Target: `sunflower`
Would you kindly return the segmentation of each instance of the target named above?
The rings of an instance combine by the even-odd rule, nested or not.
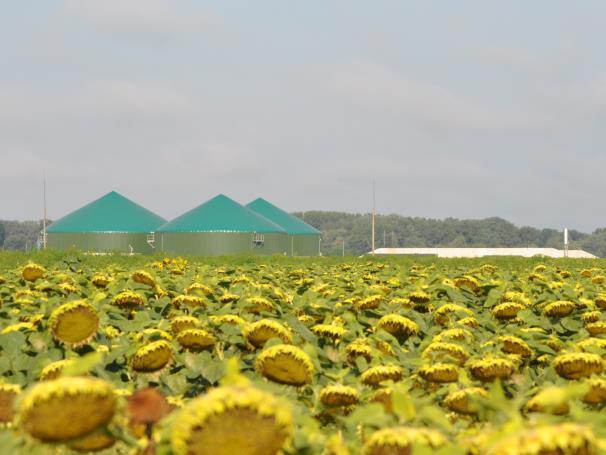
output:
[[[522,357],[530,357],[533,352],[529,345],[525,341],[518,337],[514,336],[502,336],[497,338],[498,342],[502,344],[502,352],[519,355]]]
[[[368,363],[372,358],[372,348],[368,345],[366,341],[358,339],[350,343],[346,348],[346,354],[349,362],[354,363],[358,357],[364,357]]]
[[[21,275],[23,279],[30,282],[34,282],[44,276],[46,272],[45,268],[37,264],[33,263],[29,263],[25,265],[21,271]]]
[[[595,336],[603,334],[606,334],[606,321],[597,321],[593,322],[590,322],[585,325],[585,329],[589,332],[591,336]]]
[[[394,336],[407,338],[411,336],[417,336],[420,332],[420,328],[415,322],[408,318],[397,314],[389,314],[380,318],[377,323],[377,327],[386,331]]]
[[[473,312],[467,308],[458,304],[446,303],[437,309],[434,314],[434,318],[437,323],[441,325],[447,325],[452,315],[459,315],[472,316]]]
[[[427,303],[431,301],[431,295],[424,291],[420,290],[416,291],[413,291],[408,294],[407,297],[411,302],[418,304],[423,304]]]
[[[458,382],[459,371],[457,366],[449,363],[432,363],[434,364],[425,365],[419,368],[418,373],[422,378],[429,382],[442,383]]]
[[[243,334],[247,341],[255,347],[260,348],[270,339],[275,338],[280,338],[284,344],[292,344],[292,337],[289,331],[276,321],[267,319],[262,319],[244,327]]]
[[[235,302],[239,300],[240,296],[237,295],[232,293],[227,292],[222,295],[218,297],[218,299],[221,303],[225,304]]]
[[[70,359],[66,359],[52,362],[43,368],[40,373],[39,378],[42,381],[50,380],[58,378],[66,367],[73,365],[74,361]]]
[[[209,296],[213,294],[212,288],[208,286],[201,283],[193,283],[186,288],[185,289],[185,294],[188,295],[198,296],[202,297],[205,296]]]
[[[436,342],[434,341],[425,348],[422,355],[425,358],[438,358],[449,357],[455,359],[459,365],[463,365],[469,357],[469,354],[466,349],[459,345],[454,343],[444,342]]]
[[[321,389],[320,394],[320,401],[326,406],[350,406],[359,403],[360,395],[357,389],[349,386],[335,384],[333,385],[328,385]]]
[[[568,315],[574,311],[576,307],[575,303],[570,301],[555,301],[546,305],[543,309],[543,314],[549,317],[564,317]]]
[[[504,438],[483,452],[488,455],[552,455],[560,454],[573,455],[588,455],[598,453],[596,438],[589,427],[574,423],[560,423],[549,425],[542,425],[519,431],[509,437]]]
[[[179,332],[176,336],[177,342],[184,348],[191,351],[197,351],[212,348],[216,344],[216,340],[213,334],[203,329],[197,329],[186,329]]]
[[[145,298],[137,293],[133,291],[129,290],[125,290],[116,295],[112,300],[112,304],[121,308],[126,309],[133,309],[141,307],[145,304]]]
[[[131,274],[131,279],[136,282],[140,284],[146,285],[152,288],[156,288],[156,282],[152,275],[144,270],[137,270]]]
[[[478,409],[473,401],[482,398],[488,398],[488,393],[484,389],[477,387],[469,387],[467,388],[449,393],[443,401],[443,405],[450,410],[461,414],[472,415],[477,413]]]
[[[333,341],[337,341],[341,339],[348,331],[343,327],[331,324],[318,324],[311,327],[312,332],[318,336],[332,339]]]
[[[515,367],[512,361],[498,357],[489,356],[472,361],[469,364],[470,371],[475,378],[483,382],[491,382],[497,379],[501,379],[509,377],[514,372]]]
[[[105,288],[110,283],[111,279],[111,278],[105,275],[101,274],[96,274],[92,277],[91,281],[94,286],[98,288]]]
[[[184,330],[189,329],[196,328],[200,325],[200,321],[196,317],[190,316],[179,316],[172,319],[170,323],[172,333],[175,335]]]
[[[570,408],[568,402],[569,397],[566,389],[559,387],[546,387],[533,396],[526,405],[526,409],[530,412],[548,413],[555,415],[563,415],[568,413]]]
[[[67,377],[54,380],[42,382],[35,385],[28,391],[18,405],[16,420],[18,426],[37,439],[46,442],[62,442],[85,436],[102,427],[111,420],[116,409],[116,397],[110,384],[104,380],[82,377]]]
[[[472,276],[467,275],[462,277],[456,278],[454,280],[454,285],[459,288],[467,290],[474,293],[478,291],[480,286],[479,282],[476,278]]]
[[[167,365],[168,365],[172,358],[172,349],[170,343],[165,340],[159,340],[147,344],[139,348],[133,355],[130,361],[133,370],[138,372],[149,373],[161,370]]]
[[[176,415],[171,428],[171,444],[175,455],[195,454],[200,455],[230,455],[235,454],[278,455],[288,445],[293,433],[293,421],[291,411],[272,395],[248,386],[222,387],[212,390],[201,397],[193,400]]]
[[[246,305],[246,310],[251,313],[256,314],[263,312],[270,312],[274,311],[274,306],[272,302],[268,299],[264,297],[258,296],[253,296],[246,299],[247,307]]]
[[[603,363],[601,358],[599,355],[590,353],[566,353],[557,356],[554,360],[553,363],[555,370],[559,376],[568,379],[578,379],[584,377],[588,377],[592,375],[601,373],[603,369]]]
[[[224,315],[211,315],[209,318],[210,322],[217,325],[226,324],[238,326],[246,325],[246,321],[239,316],[230,314],[226,314]]]
[[[172,299],[171,304],[177,308],[179,308],[184,305],[191,307],[199,307],[206,308],[206,303],[203,297],[196,295],[192,295],[186,294],[184,295],[178,295]]]
[[[362,373],[360,379],[363,384],[374,386],[378,386],[381,382],[389,380],[396,382],[401,380],[403,376],[403,372],[402,368],[396,365],[378,365],[369,368]]]
[[[256,363],[256,368],[263,376],[272,381],[284,384],[299,386],[311,383],[315,370],[314,366],[310,358],[304,351],[297,347],[283,344],[273,346],[263,351],[257,356]]]
[[[92,433],[77,439],[69,444],[70,449],[77,452],[85,452],[87,453],[100,451],[109,448],[115,444],[116,440],[105,428],[98,429]]]
[[[360,311],[378,308],[381,303],[384,299],[383,295],[377,294],[362,298],[354,304],[354,309]]]
[[[458,328],[453,328],[451,329],[447,329],[442,331],[433,337],[433,341],[437,342],[448,341],[466,341],[471,340],[475,337],[472,332],[466,329]]]
[[[599,321],[601,313],[601,312],[597,310],[592,310],[594,311],[588,311],[582,314],[581,318],[584,324],[594,323],[598,321]]]
[[[0,383],[0,424],[4,424],[12,422],[14,413],[13,410],[15,402],[17,398],[21,392],[21,386],[13,384]]]
[[[518,313],[527,308],[524,304],[517,302],[505,302],[494,306],[491,311],[492,315],[497,319],[504,320],[512,319],[516,317]]]
[[[362,451],[362,455],[407,455],[411,453],[413,444],[421,446],[427,449],[437,449],[447,445],[447,440],[439,431],[427,428],[395,427],[397,428],[387,428],[379,430],[373,433],[364,444]]]
[[[96,310],[85,300],[77,300],[62,305],[55,309],[51,314],[49,320],[49,327],[54,338],[59,341],[72,345],[80,345],[85,343],[93,337],[98,330],[99,322],[99,316]]]
[[[583,397],[582,399],[585,403],[594,404],[600,404],[606,402],[606,380],[601,378],[591,378],[586,381],[589,389]]]

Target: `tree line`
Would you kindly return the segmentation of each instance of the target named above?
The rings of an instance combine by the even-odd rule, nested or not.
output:
[[[441,220],[393,215],[375,215],[376,232],[375,247],[528,247],[563,248],[563,232],[553,229],[539,229],[531,227],[517,227],[512,223],[497,217],[475,220],[465,220],[450,218]],[[344,247],[346,255],[360,255],[371,251],[371,215],[323,211],[294,212],[294,215],[322,231],[322,250],[324,255],[341,255]],[[606,227],[588,234],[573,230],[569,231],[570,249],[582,249],[600,257],[606,257]]]
[[[542,247],[563,248],[563,232],[553,229],[540,229],[529,227],[517,227],[512,223],[497,217],[475,220],[464,220],[449,218],[443,220],[400,216],[401,215],[376,215],[376,234],[375,247]],[[361,255],[371,250],[371,215],[324,211],[310,211],[293,213],[309,224],[322,231],[322,251],[324,255],[342,255],[344,246],[346,255]],[[7,250],[30,250],[37,247],[38,238],[42,228],[42,221],[14,221],[0,220],[0,248]],[[582,249],[600,257],[606,257],[606,228],[600,228],[589,234],[573,230],[569,231],[570,249]]]

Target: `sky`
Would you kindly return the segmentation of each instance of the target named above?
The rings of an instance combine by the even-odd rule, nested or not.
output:
[[[0,22],[0,219],[42,219],[43,173],[46,177],[48,217],[55,220],[114,189],[169,220],[222,192],[244,204],[261,196],[288,211],[327,210],[368,213],[372,206],[372,182],[375,178],[377,213],[436,218],[480,218],[499,216],[520,225],[590,231],[605,226],[606,162],[606,2],[557,0],[458,0],[454,2],[394,0],[257,0],[204,1],[200,0],[4,0]]]

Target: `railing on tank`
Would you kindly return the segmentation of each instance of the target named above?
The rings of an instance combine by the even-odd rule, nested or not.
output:
[[[147,234],[147,243],[151,248],[155,248],[155,233],[153,232]]]
[[[264,238],[264,234],[256,233],[256,232],[252,234],[252,244],[253,248],[259,248],[263,246],[264,244],[265,239]]]

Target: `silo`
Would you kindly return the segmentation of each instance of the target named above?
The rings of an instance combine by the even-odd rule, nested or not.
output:
[[[282,228],[255,212],[243,206],[225,195],[221,194],[158,228],[156,234],[156,243],[162,251],[173,254],[211,256],[241,254],[267,255],[276,254],[287,255],[287,233]]]
[[[114,191],[113,191],[52,223],[47,230],[48,235],[47,242],[48,247],[59,250],[76,249],[89,252],[106,252],[141,253],[146,254],[154,252],[153,235],[155,229],[166,222],[166,220]]]
[[[320,244],[321,232],[317,229],[274,205],[262,198],[259,198],[246,205],[253,210],[281,227],[287,231],[289,237],[288,242],[288,254],[292,256],[318,256],[320,253]]]

